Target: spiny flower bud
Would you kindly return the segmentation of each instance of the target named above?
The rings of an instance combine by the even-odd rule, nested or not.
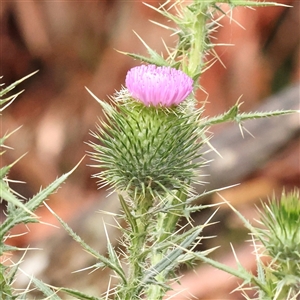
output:
[[[167,191],[182,190],[187,191],[190,187],[191,182],[194,182],[199,164],[194,162],[200,155],[198,151],[201,145],[200,139],[202,134],[199,124],[200,111],[193,109],[188,105],[174,105],[185,99],[192,89],[192,81],[182,72],[170,68],[150,66],[131,69],[127,75],[126,82],[129,90],[123,89],[112,98],[114,106],[97,99],[104,109],[107,118],[93,135],[100,140],[101,144],[91,143],[95,151],[91,157],[100,164],[94,166],[105,170],[95,175],[104,185],[109,184],[119,191],[126,191],[133,199],[142,196],[149,195],[153,197],[164,195]],[[136,101],[137,97],[141,101]]]
[[[300,268],[300,204],[299,191],[295,191],[288,194],[283,194],[280,201],[272,200],[268,205],[264,204],[264,210],[260,221],[266,226],[266,230],[261,231],[259,236],[269,253],[273,258],[281,262],[287,262],[289,261],[297,263]]]
[[[182,71],[169,67],[158,67],[155,65],[143,65],[141,66],[135,67],[128,71],[125,83],[132,97],[140,101],[147,106],[162,106],[169,107],[173,105],[177,105],[187,98],[187,96],[193,91],[193,80]]]

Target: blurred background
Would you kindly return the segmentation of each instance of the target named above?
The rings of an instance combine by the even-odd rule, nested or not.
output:
[[[1,44],[0,67],[3,82],[7,85],[36,70],[40,71],[17,88],[26,90],[1,116],[1,135],[22,126],[6,143],[14,150],[7,151],[0,164],[7,165],[27,153],[11,170],[9,177],[27,184],[16,183],[11,186],[22,195],[29,198],[62,174],[72,169],[90,149],[85,143],[91,140],[90,130],[94,130],[96,121],[102,116],[101,106],[87,93],[84,87],[88,87],[98,98],[106,100],[123,85],[127,70],[140,63],[118,52],[117,50],[147,55],[146,50],[133,31],[143,38],[145,42],[159,53],[166,53],[162,40],[169,46],[175,45],[176,37],[171,37],[168,31],[151,23],[149,19],[166,24],[164,18],[138,1],[103,0],[99,1],[2,1],[0,7]],[[199,79],[203,90],[196,95],[200,105],[206,100],[205,116],[213,116],[229,109],[242,94],[243,111],[266,109],[299,109],[300,58],[300,1],[287,0],[283,2],[294,7],[244,8],[236,8],[233,13],[234,22],[227,17],[222,20],[222,26],[215,36],[217,42],[233,44],[215,48],[223,64],[217,62]],[[202,179],[209,183],[198,190],[240,184],[223,192],[223,196],[251,220],[256,216],[255,204],[274,193],[280,195],[283,188],[288,191],[300,185],[300,160],[299,115],[280,117],[247,127],[255,138],[246,133],[244,140],[236,125],[215,126],[210,131],[214,136],[212,143],[224,158],[207,156],[216,161],[202,173],[209,172],[212,176]],[[88,272],[70,274],[74,271],[92,264],[93,260],[60,229],[45,225],[31,225],[26,228],[20,225],[12,234],[29,233],[10,240],[12,245],[39,247],[45,250],[28,252],[23,268],[28,274],[35,274],[49,284],[77,288],[96,295],[105,290],[109,279],[108,271],[97,271],[87,277]],[[55,212],[71,225],[74,230],[99,251],[104,254],[106,241],[103,231],[103,220],[113,224],[113,220],[96,212],[100,210],[118,211],[119,205],[114,196],[106,197],[106,191],[98,190],[96,180],[91,178],[95,170],[87,166],[92,161],[86,156],[82,163],[57,193],[52,195],[48,203]],[[250,269],[255,267],[250,244],[244,242],[248,237],[235,216],[223,205],[214,220],[221,220],[206,232],[210,235],[218,234],[218,238],[207,241],[203,249],[217,245],[223,245],[214,256],[230,264],[234,263],[229,241],[233,242],[239,257]],[[200,299],[242,299],[239,293],[228,294],[237,284],[237,280],[204,266],[199,266],[197,273],[183,269],[183,287]],[[41,207],[37,212],[43,222],[58,225],[46,208]],[[117,245],[118,231],[109,225],[110,238]],[[194,216],[195,222],[204,222],[211,212]],[[213,203],[220,201],[219,195],[213,195],[204,202]],[[20,273],[18,285],[23,286],[29,280]],[[159,6],[159,1],[147,1],[154,6]],[[172,299],[186,299],[183,294]]]

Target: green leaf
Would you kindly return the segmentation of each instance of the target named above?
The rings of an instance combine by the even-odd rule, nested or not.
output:
[[[43,201],[47,199],[47,197],[53,193],[60,187],[62,183],[66,181],[66,180],[76,169],[83,160],[85,156],[84,156],[73,169],[59,177],[47,187],[42,190],[32,198],[26,203],[26,206],[29,210],[34,211]]]
[[[60,291],[64,292],[78,299],[83,300],[106,300],[103,298],[101,298],[87,295],[79,291],[67,288],[61,288]]]
[[[253,275],[241,266],[240,267],[237,271],[237,269],[234,269],[224,264],[218,262],[214,260],[209,258],[205,255],[200,252],[196,252],[194,255],[195,257],[212,266],[216,268],[232,275],[238,278],[240,278],[248,282],[250,282]]]
[[[32,76],[38,72],[38,70],[34,72],[33,72],[28,75],[24,77],[19,80],[16,81],[4,89],[3,88],[0,92],[0,97],[2,97],[6,94],[12,90],[18,85],[25,80]]]
[[[138,232],[136,220],[132,214],[131,213],[126,202],[123,197],[119,194],[118,195],[119,199],[124,212],[126,216],[126,221],[128,221],[130,225],[133,232]]]
[[[50,287],[40,280],[33,277],[31,277],[31,280],[35,286],[36,286],[38,290],[42,292],[45,296],[49,297],[49,299],[54,300],[62,300]]]
[[[84,242],[82,238],[77,235],[68,225],[68,224],[63,221],[46,203],[45,205],[49,210],[57,219],[70,236],[77,242],[89,253],[105,265],[115,271],[115,273],[119,275],[123,282],[126,283],[126,278],[125,274],[123,270],[120,266],[119,263],[115,263],[115,261],[112,261],[99,253]]]
[[[198,227],[194,227],[181,234],[177,234],[172,236],[169,236],[165,241],[161,242],[155,246],[157,251],[163,251],[169,247],[172,246],[177,245],[182,243],[195,233],[195,231],[199,232],[200,226]],[[202,226],[202,231],[205,225]]]
[[[16,264],[9,267],[9,272],[7,274],[7,282],[10,284],[8,285],[13,285],[13,284],[15,280],[16,275],[19,268],[19,263],[20,265],[21,261],[17,262]]]
[[[168,66],[169,64],[167,63],[159,64],[159,62],[153,59],[146,56],[141,55],[133,53],[116,50],[120,53],[130,57],[137,60],[150,64],[154,64],[158,66]]]
[[[145,284],[149,284],[153,282],[154,278],[161,272],[170,270],[177,264],[177,260],[180,255],[187,250],[188,247],[196,240],[203,228],[201,227],[195,229],[194,233],[190,234],[183,242],[168,254],[160,261],[155,265],[150,268],[145,274],[136,290],[141,290],[144,288]]]
[[[12,296],[12,291],[10,285],[9,285],[5,276],[5,268],[1,263],[0,266],[0,299],[3,300],[11,300],[15,298],[15,297]]]
[[[121,272],[125,279],[125,275],[124,273],[121,265],[117,255],[109,239],[108,234],[106,230],[106,227],[104,227],[107,239],[107,243],[108,255],[110,260],[114,266],[118,271],[118,273]]]
[[[21,91],[10,96],[6,98],[3,98],[3,96],[10,92],[12,90],[19,84],[28,78],[32,76],[39,71],[36,71],[32,73],[13,83],[4,89],[0,90],[0,106],[3,106],[0,108],[0,112],[1,112],[11,104],[23,91]],[[2,85],[1,83],[0,86]]]
[[[5,133],[3,137],[0,138],[0,146],[3,147],[4,147],[4,143],[7,138],[8,138],[14,133],[22,127],[21,125],[20,127],[16,128],[16,129],[9,133]]]
[[[265,118],[279,116],[287,115],[290,114],[299,113],[299,111],[295,110],[274,110],[276,111],[262,112],[254,112],[237,114],[236,118],[235,116],[235,121],[240,122],[247,120]]]
[[[246,6],[257,7],[274,6],[291,7],[293,7],[292,6],[276,2],[261,1],[243,0],[228,0],[223,2],[230,4],[234,6]]]
[[[1,198],[2,198],[8,202],[22,209],[23,211],[32,216],[35,216],[33,212],[27,208],[25,204],[24,204],[9,190],[9,186],[2,180],[0,180],[0,190]]]
[[[2,253],[7,252],[18,251],[22,251],[20,250],[24,251],[24,248],[19,248],[17,247],[4,244],[1,244],[0,242],[0,257]]]
[[[169,63],[160,55],[154,50],[150,48],[142,38],[134,31],[135,34],[140,40],[143,44],[147,50],[150,56],[150,58],[143,56],[131,53],[124,52],[118,51],[118,52],[140,60],[149,63],[154,64],[158,66],[169,66]]]
[[[0,112],[1,112],[11,104],[18,96],[24,92],[24,90],[21,91],[13,95],[3,99],[0,99],[0,106],[2,106],[1,109],[0,107]],[[3,104],[5,104],[6,102],[6,105]],[[3,106],[1,105],[5,105]]]
[[[23,155],[15,161],[9,165],[7,166],[2,167],[0,170],[0,179],[2,182],[2,178],[3,180],[4,178],[8,173],[11,168],[21,159],[25,156],[25,154]],[[0,192],[1,194],[1,190],[0,188]]]
[[[23,204],[16,196],[9,191],[9,188],[6,183],[2,180],[0,180],[0,187],[1,197],[7,201],[11,204],[17,206],[17,209],[10,208],[8,215],[5,221],[1,224],[0,229],[0,240],[2,240],[5,234],[13,227],[17,224],[24,223],[37,222],[36,215],[32,212],[39,207],[44,200],[51,194],[56,191],[65,180],[71,175],[81,162],[83,158],[72,170],[58,178],[47,187],[41,191],[27,202],[28,203]]]
[[[238,103],[228,110],[228,111],[223,114],[210,118],[201,121],[201,128],[209,127],[209,126],[226,122],[236,122],[239,124],[243,122],[243,121],[255,119],[266,118],[277,116],[280,116],[290,114],[299,113],[299,111],[295,110],[280,110],[265,112],[255,112],[243,113],[239,113],[240,103]]]

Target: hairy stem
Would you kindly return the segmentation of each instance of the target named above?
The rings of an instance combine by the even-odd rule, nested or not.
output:
[[[188,64],[186,72],[192,78],[198,78],[201,72],[203,66],[204,56],[206,48],[207,30],[206,26],[207,18],[207,12],[211,4],[211,1],[199,1],[195,0],[193,4],[192,4],[186,8],[186,15],[192,14],[191,19],[191,29],[190,47],[187,54],[189,58],[188,60]]]
[[[177,223],[181,215],[185,205],[187,196],[186,192],[180,190],[176,195],[172,197],[170,201],[166,206],[166,213],[159,213],[157,219],[157,224],[155,228],[155,232],[156,240],[155,239],[151,255],[151,266],[154,266],[160,262],[166,255],[170,248],[166,247],[162,248],[157,246],[168,240],[175,233]],[[155,278],[157,283],[150,286],[147,292],[148,299],[162,299],[166,291],[166,287],[164,286],[168,280],[166,272],[160,272]],[[182,203],[182,206],[177,204]],[[173,208],[176,207],[176,209]]]
[[[148,238],[147,229],[151,221],[150,214],[147,212],[153,203],[153,197],[150,195],[145,195],[140,197],[136,209],[134,217],[134,221],[128,222],[130,223],[132,232],[127,235],[129,247],[128,248],[128,261],[129,267],[127,285],[124,287],[120,285],[120,290],[115,293],[119,296],[116,299],[132,300],[141,298],[141,296],[137,290],[137,287],[142,276],[143,275],[145,262],[148,250],[147,247],[147,236]]]

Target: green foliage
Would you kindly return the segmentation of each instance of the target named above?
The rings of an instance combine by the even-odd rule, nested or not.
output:
[[[73,289],[52,287],[35,278],[31,278],[32,284],[49,299],[59,300],[58,291],[81,300],[103,300],[112,297],[123,300],[148,299],[162,300],[169,287],[169,282],[177,279],[176,270],[181,264],[193,265],[195,261],[200,260],[237,277],[245,282],[239,287],[242,291],[246,285],[251,285],[258,293],[258,299],[271,300],[295,299],[299,294],[300,245],[299,192],[283,196],[281,202],[270,201],[269,205],[263,205],[262,222],[264,229],[254,227],[240,213],[233,209],[252,233],[255,247],[258,239],[265,247],[265,253],[271,257],[271,262],[267,265],[261,260],[262,254],[256,250],[257,274],[253,275],[242,266],[236,257],[237,269],[231,268],[207,257],[214,249],[201,252],[194,250],[202,239],[200,235],[204,227],[210,225],[210,218],[205,224],[188,229],[178,227],[178,220],[183,217],[192,224],[189,213],[204,209],[204,205],[193,205],[194,201],[202,195],[194,195],[191,185],[196,182],[197,172],[201,164],[193,162],[201,156],[201,146],[208,141],[204,136],[208,127],[222,122],[235,121],[241,126],[244,120],[281,115],[294,112],[288,111],[241,113],[239,102],[222,115],[206,119],[200,119],[204,108],[196,109],[192,97],[176,107],[167,108],[159,107],[147,107],[133,100],[124,88],[112,98],[112,105],[99,100],[90,92],[103,108],[106,117],[92,134],[98,141],[89,143],[93,150],[91,156],[100,172],[94,176],[100,179],[101,186],[110,185],[118,192],[122,210],[118,217],[126,221],[126,227],[119,227],[123,234],[122,241],[125,251],[118,254],[107,236],[107,256],[102,255],[88,245],[58,216],[49,208],[70,236],[98,261],[89,268],[95,269],[109,267],[119,279],[119,283],[102,298],[94,297]],[[193,78],[196,90],[200,75],[219,59],[214,50],[215,44],[211,43],[210,36],[220,25],[220,21],[226,14],[219,4],[227,3],[232,8],[236,6],[256,6],[277,5],[277,3],[260,1],[232,0],[217,1],[213,0],[194,0],[186,6],[183,0],[178,1],[167,1],[158,8],[145,4],[172,21],[173,27],[159,24],[178,36],[178,42],[175,48],[167,48],[168,57],[164,57],[151,48],[137,35],[147,49],[149,57],[123,52],[128,55],[143,62],[180,69]],[[21,250],[6,244],[10,231],[15,225],[39,222],[34,211],[68,178],[76,168],[58,178],[47,187],[26,202],[10,188],[8,176],[10,170],[16,162],[0,168],[0,185],[1,201],[6,201],[6,218],[0,225],[0,253],[5,259],[5,251]],[[21,295],[12,287],[19,264],[4,265],[5,261],[0,266],[0,298],[6,300],[17,299],[26,299],[26,291]],[[1,113],[22,92],[5,96],[32,73],[4,89],[0,93]],[[4,135],[0,140],[0,148],[5,148],[5,142],[13,132]],[[214,59],[206,61],[209,53]],[[176,14],[170,9],[175,8]]]
[[[175,47],[166,47],[169,56],[165,58],[154,50],[150,48],[142,38],[137,35],[144,45],[149,53],[149,57],[127,52],[120,52],[140,61],[161,66],[167,65],[182,70],[197,82],[197,80],[211,65],[220,60],[214,49],[219,43],[213,43],[210,38],[211,34],[218,30],[221,26],[220,21],[223,17],[230,17],[230,13],[224,12],[222,8],[222,4],[229,4],[230,8],[233,9],[238,6],[251,7],[278,6],[289,6],[277,2],[242,0],[225,0],[221,1],[213,0],[196,0],[187,2],[182,0],[175,1],[167,0],[157,8],[146,2],[145,5],[162,15],[168,20],[172,21],[173,26],[170,26],[152,21],[153,23],[170,31],[172,35],[177,35],[178,41]],[[209,53],[213,59],[206,61]],[[175,8],[176,14],[174,13]]]
[[[104,300],[104,298],[101,298],[87,295],[79,291],[71,289],[65,288],[60,288],[52,287],[46,284],[40,280],[36,278],[32,277],[31,280],[34,286],[40,291],[47,297],[46,299],[56,300],[60,300],[63,298],[61,298],[56,294],[59,292],[63,292],[70,296],[74,297],[75,299],[84,300]]]
[[[243,121],[249,120],[279,116],[296,113],[298,112],[294,110],[281,110],[266,112],[250,112],[248,113],[244,112],[240,112],[240,109],[241,103],[237,103],[226,112],[220,115],[209,118],[205,120],[202,120],[201,125],[201,127],[206,128],[206,127],[226,122],[235,122],[241,126]]]
[[[0,266],[0,298],[4,300],[11,300],[16,298],[14,297],[13,296],[13,292],[11,286],[10,286],[12,282],[13,277],[11,272],[9,272],[9,269],[3,265],[1,263]]]
[[[257,264],[257,275],[252,274],[245,269],[239,262],[237,256],[236,258],[238,269],[234,269],[204,256],[200,253],[196,256],[201,260],[217,268],[235,276],[243,280],[245,282],[238,288],[243,291],[245,286],[249,285],[253,290],[257,291],[257,300],[297,300],[300,294],[300,222],[300,203],[299,190],[295,190],[288,194],[283,193],[280,200],[274,198],[270,200],[268,204],[262,202],[262,210],[259,210],[260,218],[260,227],[255,227],[238,212],[235,208],[228,204],[241,220],[248,229],[253,237],[253,241]],[[264,249],[260,249],[259,243],[264,244]],[[266,264],[266,256],[270,258]],[[248,299],[248,296],[244,296]]]
[[[25,202],[21,197],[10,188],[8,176],[10,170],[17,161],[7,166],[3,166],[0,170],[0,190],[1,202],[6,201],[6,217],[0,224],[0,255],[1,259],[0,268],[0,298],[4,300],[23,299],[24,297],[15,290],[12,285],[15,280],[16,275],[20,262],[12,264],[7,263],[9,261],[6,257],[6,252],[20,250],[24,250],[7,245],[7,241],[10,236],[10,230],[18,224],[22,224],[35,223],[40,222],[34,212],[51,194],[55,192],[71,173],[75,170],[77,166],[67,173],[58,178],[47,187],[43,189],[33,197]],[[21,92],[15,94],[10,96],[5,96],[7,94],[23,81],[36,73],[35,72],[17,81],[4,89],[0,90],[0,105],[3,105],[1,111],[8,107],[16,98]],[[5,144],[6,140],[16,131],[5,134],[0,140],[0,148],[8,148]],[[45,294],[49,296],[49,288],[42,289]],[[59,299],[52,294],[50,299]],[[42,287],[36,279],[37,286]],[[3,155],[6,151],[2,151],[0,154]]]
[[[135,33],[137,36],[141,41],[147,50],[150,57],[148,57],[132,53],[125,52],[119,51],[118,52],[129,56],[135,59],[137,59],[143,62],[149,63],[150,64],[154,64],[158,66],[169,66],[169,63],[159,54],[145,43],[140,36],[136,33]]]
[[[295,190],[287,194],[283,193],[280,200],[274,198],[270,200],[268,204],[263,202],[260,221],[264,227],[262,230],[257,228],[256,238],[263,243],[267,253],[271,257],[272,262],[268,269],[274,272],[266,271],[266,279],[270,284],[274,291],[274,295],[275,299],[296,299],[300,294],[300,197],[299,190]]]
[[[32,73],[13,83],[7,87],[0,90],[0,106],[2,106],[0,110],[0,112],[1,112],[13,102],[23,91],[21,91],[5,98],[3,97],[6,95],[15,88],[22,82],[32,76],[38,72],[39,71],[36,71]],[[2,86],[5,84],[1,83],[0,86]],[[0,78],[1,79],[2,79],[2,75]]]
[[[161,14],[168,19],[174,22],[177,27],[171,27],[157,23],[156,24],[165,28],[178,35],[178,42],[176,48],[167,48],[169,55],[165,60],[160,57],[157,61],[157,56],[152,53],[148,46],[147,48],[150,58],[142,57],[142,61],[147,61],[153,64],[159,65],[162,61],[166,61],[169,66],[182,69],[184,72],[196,81],[203,71],[203,66],[205,68],[204,57],[212,47],[208,39],[209,34],[213,31],[215,26],[208,22],[213,14],[208,12],[212,5],[213,1],[194,1],[192,4],[185,6],[182,1],[176,1],[175,3],[171,1],[167,1],[158,8],[146,3],[147,6]],[[177,15],[175,15],[169,10],[174,6],[176,6]],[[126,53],[135,58],[134,54]],[[141,42],[145,45],[144,41]]]
[[[183,263],[187,263],[198,258],[194,253],[188,251],[202,241],[199,235],[205,226],[209,226],[209,223],[189,229],[182,233],[178,232],[174,235],[174,229],[177,222],[173,223],[168,232],[163,232],[164,228],[160,227],[160,219],[165,220],[172,216],[172,210],[168,211],[170,207],[165,209],[164,213],[159,212],[155,213],[151,212],[147,212],[144,216],[136,214],[123,197],[119,195],[125,215],[120,217],[126,220],[130,219],[131,226],[127,228],[119,228],[123,233],[123,237],[122,242],[129,253],[123,253],[121,259],[107,237],[108,249],[108,257],[104,257],[90,247],[58,216],[49,207],[49,209],[73,239],[79,243],[83,248],[87,252],[97,259],[96,263],[88,269],[95,269],[109,267],[121,281],[113,291],[107,291],[107,294],[114,294],[115,299],[122,299],[126,300],[139,299],[147,294],[148,299],[152,299],[153,292],[156,299],[161,299],[156,296],[162,297],[169,288],[166,282],[170,278],[175,277],[174,269]],[[79,299],[103,299],[87,295],[73,289],[57,288],[58,291],[64,292]],[[126,273],[120,260],[129,263],[131,267]],[[155,247],[148,241],[155,239]],[[163,235],[157,233],[159,226],[162,231]],[[202,253],[203,257],[214,249]],[[160,278],[165,278],[161,282]]]
[[[52,214],[56,217],[63,227],[73,239],[81,245],[86,252],[90,254],[97,259],[100,263],[95,264],[94,267],[97,268],[104,267],[108,267],[113,270],[115,271],[115,272],[123,282],[126,282],[126,278],[117,256],[112,246],[108,240],[108,249],[109,257],[107,258],[99,253],[84,242],[66,223],[54,212],[48,207],[48,208]]]
[[[281,201],[277,201],[274,197],[268,204],[263,203],[263,212],[261,218],[261,223],[268,229],[260,231],[258,236],[272,257],[280,261],[284,261],[289,260],[299,264],[298,272],[300,277],[300,202],[299,191],[295,190],[294,192],[288,194],[282,193]]]
[[[201,145],[209,141],[204,137],[206,131],[210,126],[221,123],[234,121],[242,128],[244,120],[277,116],[296,112],[291,110],[285,111],[242,113],[238,102],[224,114],[201,120],[201,115],[205,107],[195,110],[194,101],[185,101],[176,108],[146,107],[142,104],[133,101],[126,90],[122,90],[112,98],[112,105],[102,101],[89,91],[102,107],[107,121],[101,121],[93,135],[98,141],[89,143],[93,150],[91,157],[96,163],[93,167],[100,168],[100,172],[95,175],[103,186],[110,185],[118,192],[123,212],[122,218],[127,222],[127,228],[121,228],[123,235],[121,242],[127,251],[121,255],[121,260],[128,265],[127,281],[120,282],[114,291],[114,298],[128,300],[145,298],[161,300],[168,289],[170,280],[176,279],[175,269],[182,263],[192,265],[195,260],[201,260],[244,280],[240,289],[247,285],[252,285],[259,295],[259,299],[285,299],[274,294],[275,287],[261,258],[257,255],[258,276],[251,274],[237,261],[238,269],[230,268],[207,257],[208,253],[214,249],[204,252],[192,251],[201,239],[200,234],[203,227],[199,226],[185,231],[177,228],[179,219],[184,216],[190,222],[190,213],[204,208],[203,205],[192,206],[193,202],[200,195],[192,195],[190,186],[195,180],[195,172],[201,166],[192,162],[201,155]],[[141,61],[159,66],[168,66],[182,70],[194,80],[195,90],[198,86],[198,77],[219,59],[214,50],[215,44],[211,43],[210,36],[220,25],[220,20],[227,15],[221,8],[220,4],[227,3],[232,8],[236,6],[258,6],[277,5],[276,3],[235,0],[230,1],[196,0],[187,4],[182,1],[167,1],[158,8],[145,4],[171,21],[174,27],[155,23],[178,35],[178,42],[175,48],[167,47],[168,57],[164,57],[151,48],[137,35],[147,49],[149,57],[131,53],[121,52]],[[254,234],[259,232],[237,212],[246,225]],[[109,257],[115,257],[115,268],[120,264],[109,244]],[[206,61],[209,53],[214,59]]]
[[[90,156],[98,163],[94,166],[100,168],[101,172],[95,175],[102,181],[102,185],[111,185],[117,190],[124,213],[123,217],[128,223],[130,229],[123,229],[123,237],[124,247],[129,250],[124,259],[130,263],[130,268],[127,281],[119,285],[115,293],[118,299],[138,299],[144,295],[151,299],[161,299],[168,289],[167,280],[174,277],[174,270],[184,259],[179,258],[195,243],[203,227],[193,228],[185,234],[174,234],[178,219],[185,214],[187,205],[186,201],[200,164],[192,162],[201,155],[199,150],[203,143],[202,137],[204,130],[200,128],[199,123],[200,110],[193,109],[190,102],[172,108],[156,107],[147,107],[131,98],[125,89],[115,96],[111,105],[98,99],[90,92],[103,107],[107,120],[97,127],[97,132],[93,134],[102,144],[90,143],[94,151]],[[120,263],[109,243],[108,253],[115,267]],[[154,212],[160,207],[160,212]]]
[[[54,292],[52,288],[51,288],[46,284],[40,280],[37,279],[33,277],[31,277],[32,282],[40,292],[41,291],[46,297],[47,295],[47,299],[56,300],[61,300],[61,298]]]
[[[75,297],[76,299],[83,300],[105,300],[108,298],[101,298],[88,295],[85,294],[79,291],[71,289],[65,288],[61,288],[60,290],[68,295]]]
[[[30,199],[24,204],[11,192],[7,183],[1,182],[0,181],[1,197],[8,202],[7,209],[7,216],[4,222],[1,223],[0,230],[0,255],[2,255],[5,248],[4,240],[6,239],[5,237],[12,228],[16,225],[21,223],[25,224],[30,223],[35,223],[39,222],[37,218],[33,213],[51,194],[55,192],[68,177],[75,170],[77,166],[67,173],[61,176],[54,181],[47,187],[43,189],[36,195]]]

